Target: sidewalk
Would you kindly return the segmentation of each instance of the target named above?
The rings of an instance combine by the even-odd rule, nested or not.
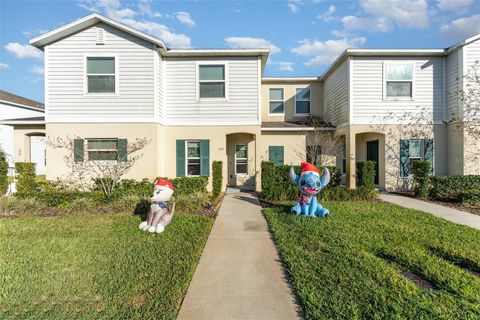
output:
[[[219,214],[215,222],[186,295],[179,312],[178,319],[194,320],[199,319],[279,319],[300,319],[299,309],[285,276],[282,265],[270,236],[265,219],[262,214],[260,205],[256,197],[248,193],[235,193],[226,195],[221,206]]]
[[[473,228],[480,229],[480,216],[461,211],[451,208],[427,202],[399,195],[393,194],[380,194],[380,199],[384,201],[396,204],[404,207],[418,210],[426,212],[436,216],[450,221],[455,223],[469,226]]]

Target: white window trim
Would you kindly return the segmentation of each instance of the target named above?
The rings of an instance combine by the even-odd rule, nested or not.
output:
[[[268,89],[269,93],[268,108],[268,116],[284,116],[285,114],[285,89],[282,87],[271,87],[269,88]],[[271,113],[270,110],[270,103],[273,102],[279,102],[281,101],[283,104],[283,112],[281,113]],[[282,91],[282,95],[283,99],[282,100],[272,100],[270,94],[270,90],[273,89],[281,89]]]
[[[234,162],[235,170],[235,175],[240,176],[247,176],[248,174],[248,144],[235,144]],[[244,160],[246,160],[246,173],[237,173],[237,159]],[[246,158],[237,158],[236,152],[237,148],[237,146],[246,146]]]
[[[198,142],[199,146],[199,153],[200,151],[200,140],[185,140],[185,176],[190,177],[197,177],[201,176],[201,156],[197,157],[189,157],[188,154],[188,142]],[[189,175],[188,172],[188,160],[191,159],[198,159],[199,161],[199,170],[200,174],[198,175]]]
[[[218,60],[208,60],[206,61],[197,61],[196,64],[196,100],[197,102],[210,101],[208,102],[215,101],[229,101],[229,65],[228,61]],[[199,68],[204,65],[224,65],[224,72],[225,80],[224,78],[225,88],[225,97],[218,97],[220,98],[214,97],[209,98],[207,97],[200,97],[200,89]],[[211,80],[211,82],[220,82],[222,81],[216,80]],[[202,80],[202,82],[208,82],[208,80]]]
[[[408,162],[410,166],[410,159],[417,159],[421,161],[425,161],[425,145],[421,143],[423,142],[427,139],[405,139],[408,140],[409,142],[412,141],[420,141],[420,145],[424,147],[420,150],[421,152],[420,157],[410,157],[410,153],[408,156]],[[433,146],[432,169],[432,175],[435,175],[435,139],[432,139]],[[411,172],[410,171],[408,177],[411,178],[413,177],[413,173]]]
[[[114,149],[88,149],[88,141],[91,140],[116,140],[118,146],[118,138],[86,138],[85,137],[84,142],[86,153],[86,161],[94,162],[99,163],[115,163],[119,161],[117,160],[91,160],[89,158],[89,152],[92,151],[92,152],[97,151],[115,151],[117,154],[117,159],[118,159],[118,147]]]
[[[295,108],[294,116],[307,116],[311,115],[312,107],[311,101],[312,93],[312,88],[308,86],[306,87],[296,87],[295,90],[295,104],[294,108]],[[299,89],[303,90],[308,88],[310,91],[310,98],[308,101],[311,102],[310,103],[309,107],[310,111],[309,113],[299,113],[297,112],[297,90]],[[308,100],[298,100],[299,101],[306,101]]]
[[[118,54],[96,53],[86,54],[83,56],[83,60],[84,88],[84,95],[99,96],[119,96],[119,67]],[[87,64],[87,58],[93,58],[95,57],[110,57],[114,58],[115,66],[115,92],[111,93],[92,93],[88,92],[88,87]],[[103,74],[106,75],[112,75],[110,74]],[[97,74],[100,75],[102,74]]]
[[[414,101],[415,99],[415,61],[407,60],[389,60],[387,61],[383,61],[383,101]],[[387,94],[387,77],[386,79],[387,73],[387,65],[394,65],[397,64],[408,64],[412,65],[412,80],[392,80],[392,82],[412,82],[412,92],[411,90],[412,96],[410,97],[388,97]]]

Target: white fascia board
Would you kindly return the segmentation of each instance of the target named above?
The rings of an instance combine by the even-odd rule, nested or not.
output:
[[[303,82],[320,81],[319,78],[320,77],[263,77],[262,80],[262,82]]]
[[[313,127],[295,128],[275,128],[263,127],[262,126],[261,131],[334,131],[337,129],[335,128],[317,128]]]
[[[468,44],[477,40],[480,39],[480,34],[476,34],[478,35],[473,36],[450,47],[446,49],[447,53],[449,54],[456,50],[457,49]]]
[[[18,121],[10,121],[6,120],[8,121],[0,121],[0,124],[9,125],[22,125],[39,124],[45,124],[45,121],[26,121],[22,120]]]
[[[44,109],[30,106],[25,105],[16,103],[10,101],[4,100],[0,100],[0,103],[12,105],[12,106],[24,108],[29,109],[34,111],[38,111],[44,113],[45,111]]]

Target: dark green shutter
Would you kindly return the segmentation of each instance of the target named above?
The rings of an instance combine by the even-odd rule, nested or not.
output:
[[[282,146],[277,146],[276,149],[276,156],[275,156],[277,163],[275,164],[279,165],[283,165],[284,163],[284,147]]]
[[[203,176],[207,176],[207,178],[210,174],[210,170],[209,151],[209,140],[200,140],[200,175]]]
[[[433,160],[434,156],[434,144],[432,139],[426,139],[423,141],[424,149],[424,161],[428,161],[430,164],[430,175],[433,175],[434,169],[434,164]]]
[[[404,177],[409,175],[409,140],[400,140],[400,176]]]
[[[176,140],[176,176],[179,177],[184,177],[185,175],[185,140]]]
[[[84,160],[84,139],[74,139],[74,162],[83,162]]]
[[[118,139],[117,142],[117,160],[120,162],[126,162],[127,160],[127,139]]]

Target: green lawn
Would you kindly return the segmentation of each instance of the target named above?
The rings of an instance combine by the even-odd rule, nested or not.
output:
[[[264,210],[269,225],[291,278],[307,319],[480,319],[480,272],[480,253],[480,231],[454,224],[421,212],[383,203],[338,202],[325,204],[332,214],[327,218],[307,218],[290,215],[288,206],[278,206]]]
[[[182,300],[197,264],[213,222],[212,218],[177,215],[163,234],[149,234],[138,230],[139,217],[115,215],[77,215],[78,216],[31,217],[8,219],[0,219],[0,319],[141,319],[175,319]]]

